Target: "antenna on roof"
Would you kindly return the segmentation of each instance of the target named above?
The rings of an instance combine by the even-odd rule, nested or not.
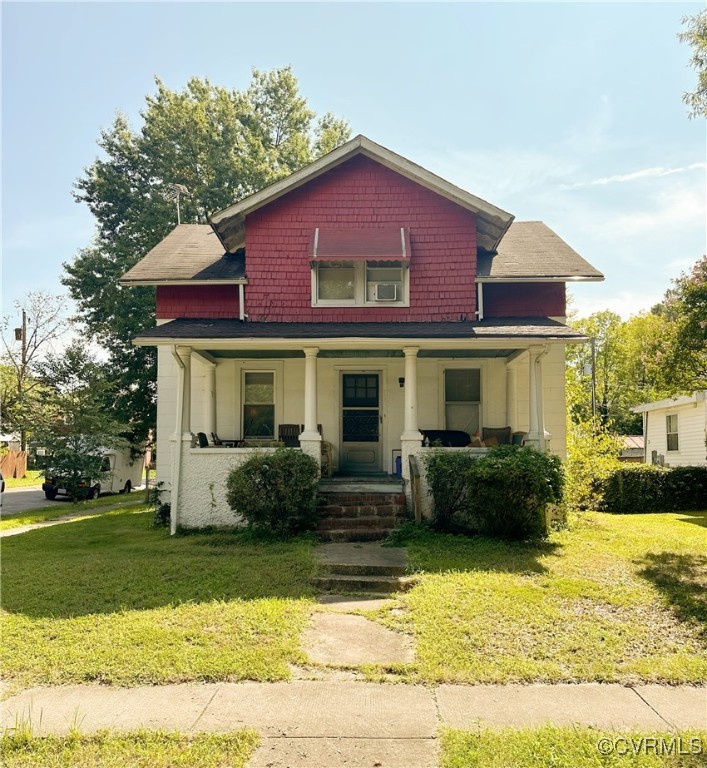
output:
[[[164,195],[167,200],[176,200],[178,224],[181,224],[180,211],[180,197],[183,196],[188,198],[192,197],[185,185],[174,183],[170,183],[165,186]]]

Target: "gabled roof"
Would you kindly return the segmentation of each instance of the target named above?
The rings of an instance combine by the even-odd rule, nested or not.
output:
[[[120,279],[121,284],[134,285],[174,284],[185,283],[193,284],[203,281],[211,283],[232,283],[245,282],[245,258],[243,254],[227,254],[210,226],[199,224],[179,224],[139,262]]]
[[[359,135],[287,177],[210,216],[209,221],[226,249],[231,252],[244,245],[245,237],[245,217],[250,213],[268,204],[314,179],[357,155],[363,155],[451,201],[475,213],[477,221],[477,245],[483,251],[494,252],[513,219],[513,215],[471,194],[412,162],[363,136]]]
[[[478,259],[477,268],[477,279],[482,281],[537,280],[566,280],[599,281],[604,280],[604,275],[585,260],[552,230],[540,221],[514,221],[501,241],[496,254],[481,254]]]

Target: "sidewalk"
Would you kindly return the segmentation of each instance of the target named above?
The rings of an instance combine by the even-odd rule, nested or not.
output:
[[[434,687],[342,681],[298,681],[278,683],[253,683],[187,684],[130,688],[112,688],[101,686],[72,686],[30,689],[3,701],[1,726],[8,729],[19,723],[30,723],[38,732],[64,734],[74,727],[85,733],[104,728],[127,730],[141,728],[174,730],[182,732],[225,731],[248,727],[258,730],[264,739],[251,764],[252,768],[284,766],[336,766],[377,765],[383,768],[433,768],[437,763],[436,736],[441,725],[459,728],[539,726],[545,724],[591,726],[604,729],[638,729],[649,733],[707,728],[707,689],[687,686],[676,687],[645,685],[630,688],[617,685],[587,684],[479,686],[441,685]]]

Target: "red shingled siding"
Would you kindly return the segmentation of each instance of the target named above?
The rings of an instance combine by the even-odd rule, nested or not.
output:
[[[565,293],[565,283],[547,283],[497,284],[485,283],[483,289],[484,317],[510,317],[565,316],[566,312]]]
[[[248,216],[246,222],[246,264],[249,283],[246,287],[246,311],[251,321],[322,321],[326,322],[359,321],[417,321],[473,319],[475,310],[474,279],[476,268],[476,235],[474,214],[367,158],[358,156]],[[410,227],[412,252],[410,266],[410,307],[312,307],[310,258],[313,232],[316,227],[349,228],[371,228]]]
[[[194,286],[158,286],[156,293],[156,318],[161,319],[188,318],[239,318],[239,306],[238,285],[196,285]]]

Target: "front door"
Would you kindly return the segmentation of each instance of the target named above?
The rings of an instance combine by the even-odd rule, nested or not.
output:
[[[380,424],[380,375],[376,373],[343,373],[342,378],[342,426],[341,430],[342,440],[340,454],[340,469],[345,472],[355,474],[380,473],[382,465],[381,459]]]

